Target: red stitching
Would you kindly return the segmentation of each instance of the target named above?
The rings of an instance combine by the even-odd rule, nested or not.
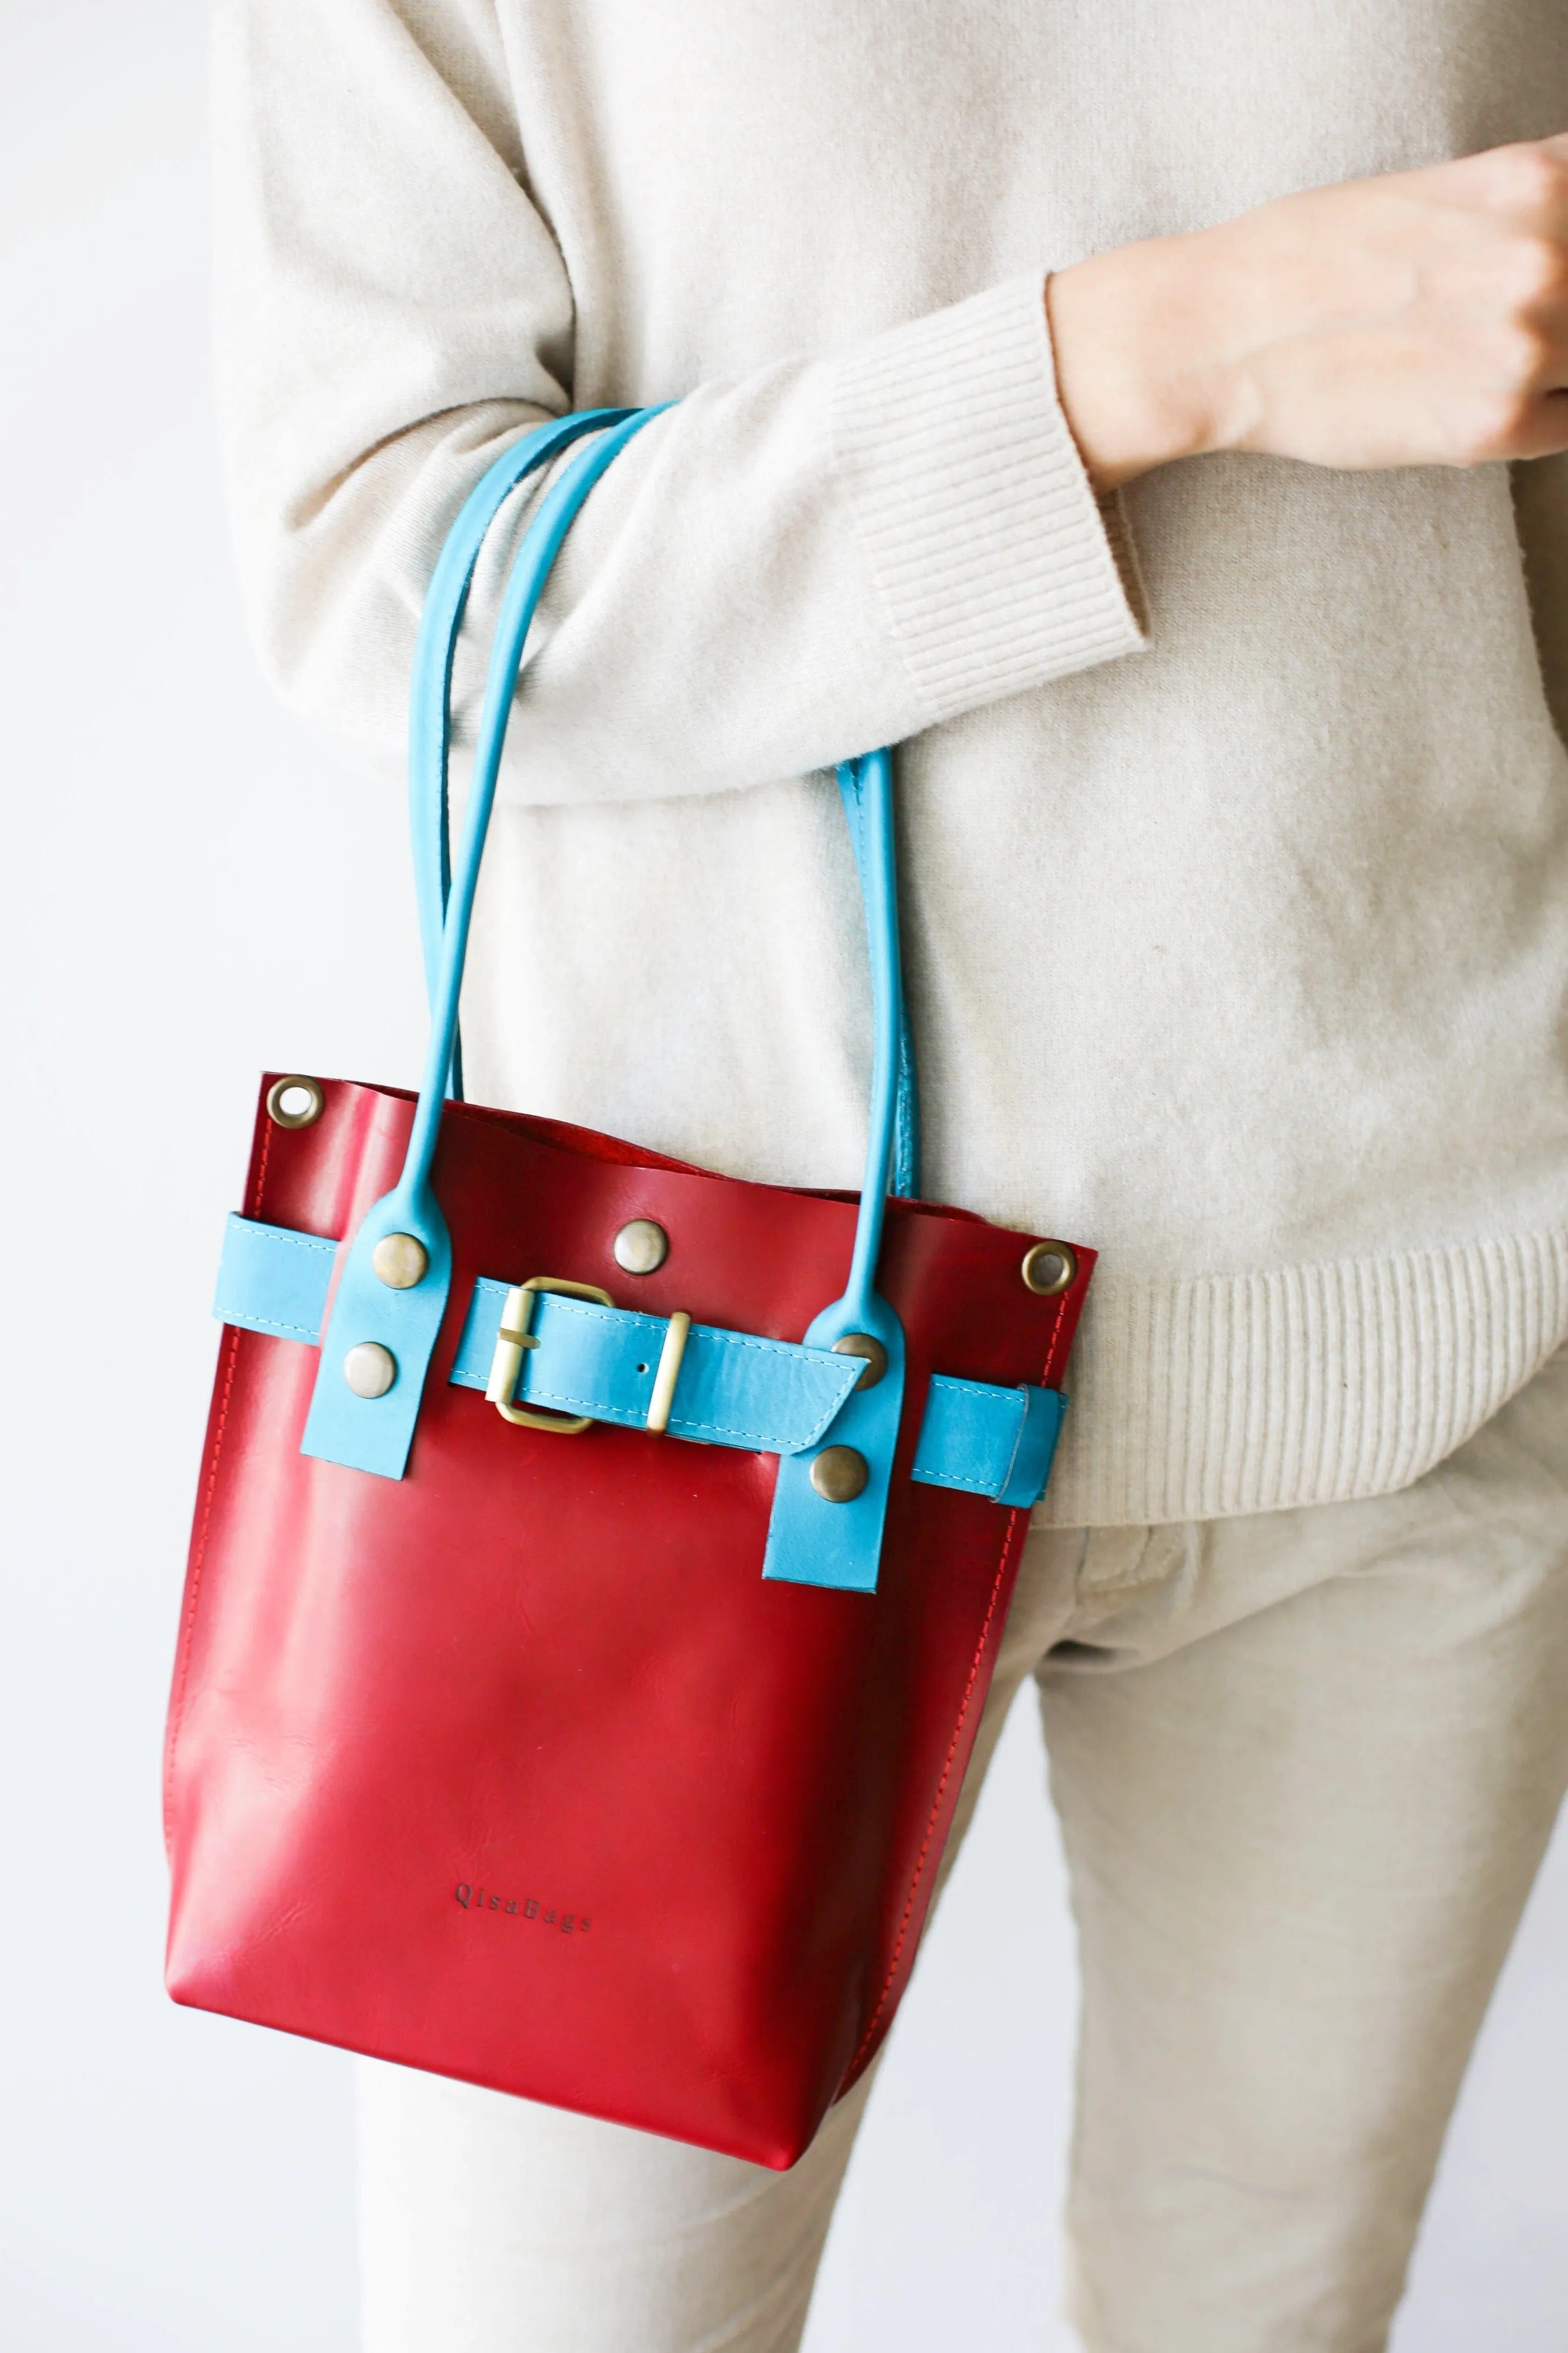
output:
[[[273,1124],[268,1117],[263,1131],[261,1152],[258,1166],[250,1214],[254,1217],[259,1217],[268,1166]]]
[[[219,1409],[213,1434],[209,1468],[190,1570],[190,1591],[182,1630],[174,1694],[172,1699],[165,1762],[164,1787],[165,1833],[167,1837],[175,1749],[181,1729],[198,1597],[216,1492],[216,1480],[237,1365],[240,1330],[230,1328]],[[251,1216],[260,1216],[273,1124],[269,1119],[264,1129],[251,1205]]]
[[[981,1663],[1019,1514],[1015,1509],[1009,1513],[1009,1525],[983,1627],[928,1822],[926,1831],[911,1879],[908,1898],[884,1983],[864,2034],[846,2071],[846,2080],[854,2073],[872,2040],[896,1976],[916,1896]],[[1050,1341],[1041,1378],[1047,1370],[1065,1309],[1065,1302],[1058,1307],[1052,1320]]]
[[[1009,1527],[952,1740],[942,1769],[885,1981],[863,2038],[846,2071],[847,2076],[858,2066],[875,2032],[897,1973],[917,1894],[978,1673],[1006,1565],[1017,1514],[1016,1510],[1009,1514]]]
[[[240,1333],[231,1328],[221,1402],[214,1433],[209,1472],[205,1492],[203,1514],[191,1568],[191,1587],[182,1634],[177,1683],[172,1711],[165,1766],[164,1796],[166,1827],[170,1809],[175,1749],[181,1728],[195,1616],[219,1462],[237,1361]]]

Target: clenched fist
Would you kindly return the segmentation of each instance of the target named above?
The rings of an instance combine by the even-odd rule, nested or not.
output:
[[[1173,458],[1219,450],[1252,450],[1340,469],[1479,464],[1568,450],[1568,135],[1496,149],[1442,165],[1330,186],[1279,200],[1215,228],[1122,247],[1054,275],[1047,290],[1063,405],[1093,480],[1107,489]]]

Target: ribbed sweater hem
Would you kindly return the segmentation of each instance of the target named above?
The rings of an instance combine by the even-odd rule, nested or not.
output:
[[[1125,518],[1117,501],[1096,499],[1058,399],[1041,276],[1031,275],[879,336],[837,364],[833,408],[834,455],[858,533],[928,726],[972,708],[1138,649],[1144,644],[1142,594]]]
[[[1122,1525],[1229,1516],[1374,1495],[1408,1486],[1461,1445],[1568,1340],[1568,1232],[1557,1231],[1430,1250],[1158,1283],[1119,1282],[1097,1272],[1066,1383],[1072,1399],[1057,1466],[1037,1517],[1056,1525]]]

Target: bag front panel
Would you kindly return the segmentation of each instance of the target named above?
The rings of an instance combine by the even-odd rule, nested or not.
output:
[[[292,1339],[226,1330],[196,1521],[169,1738],[169,1826],[174,1880],[168,1981],[179,2000],[776,2164],[791,2163],[886,2030],[910,1963],[985,1692],[1028,1514],[907,1480],[931,1370],[1006,1383],[1053,1379],[1064,1360],[1088,1269],[1064,1301],[1034,1297],[1017,1275],[1028,1240],[967,1218],[891,1204],[880,1279],[909,1337],[907,1405],[878,1593],[862,1596],[762,1578],[775,1459],[599,1425],[573,1439],[508,1427],[479,1394],[447,1380],[475,1278],[546,1274],[604,1286],[618,1303],[793,1341],[844,1283],[854,1232],[852,1203],[715,1177],[538,1121],[449,1106],[435,1176],[455,1245],[451,1295],[405,1480],[387,1481],[299,1454],[318,1353]],[[306,1232],[344,1233],[397,1175],[413,1105],[395,1092],[332,1084],[317,1126],[289,1133],[259,1120],[247,1213]],[[634,1216],[655,1218],[671,1238],[664,1266],[640,1280],[615,1265],[612,1238]]]

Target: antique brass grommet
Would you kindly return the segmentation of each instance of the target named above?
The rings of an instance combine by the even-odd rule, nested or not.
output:
[[[289,1130],[302,1129],[314,1124],[323,1113],[326,1100],[323,1088],[314,1078],[300,1074],[280,1076],[268,1090],[265,1105],[268,1115],[274,1124]],[[290,1098],[304,1098],[289,1108]]]
[[[615,1237],[612,1248],[616,1262],[624,1271],[636,1275],[648,1275],[661,1267],[668,1253],[668,1237],[655,1220],[640,1218],[630,1221],[620,1229]]]
[[[842,1336],[833,1344],[833,1352],[865,1358],[865,1368],[854,1385],[858,1391],[868,1390],[881,1380],[887,1371],[888,1358],[885,1347],[870,1335],[850,1334]]]
[[[846,1445],[835,1445],[824,1449],[811,1461],[809,1474],[814,1490],[825,1500],[837,1504],[854,1500],[865,1490],[869,1473],[864,1455]]]
[[[372,1251],[372,1267],[378,1279],[387,1287],[402,1290],[416,1287],[423,1280],[428,1267],[428,1253],[417,1238],[408,1233],[395,1232],[383,1236]]]
[[[1026,1287],[1038,1295],[1048,1297],[1059,1296],[1069,1289],[1078,1276],[1078,1263],[1076,1254],[1070,1246],[1059,1240],[1048,1240],[1035,1244],[1027,1252],[1022,1263],[1021,1273]]]
[[[391,1351],[379,1343],[366,1342],[352,1346],[344,1357],[342,1368],[345,1382],[353,1394],[367,1400],[374,1400],[386,1394],[394,1385],[397,1371],[396,1360]]]

